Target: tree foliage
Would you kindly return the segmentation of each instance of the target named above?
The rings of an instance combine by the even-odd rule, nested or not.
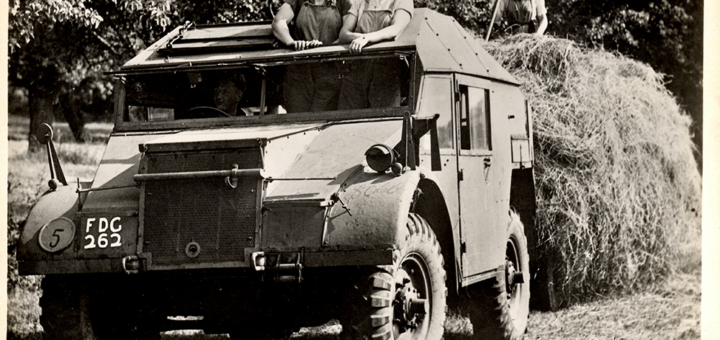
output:
[[[465,0],[461,1],[445,0],[415,0],[415,7],[427,7],[435,10],[439,12],[453,17],[463,26],[473,31],[478,34],[484,33],[488,26],[492,15],[492,7],[495,0]]]
[[[702,108],[703,0],[693,0],[619,1],[615,0],[598,1],[576,0],[561,0],[553,3],[549,10],[550,26],[548,30],[554,35],[566,37],[593,46],[620,53],[649,64],[657,71],[666,75],[667,87],[680,99],[683,106],[692,113],[696,120],[702,120]]]
[[[111,70],[144,46],[146,41],[152,39],[171,23],[169,15],[171,1],[107,0],[96,1],[74,0],[11,0],[9,18],[9,85],[23,87],[28,89],[31,118],[31,135],[42,122],[52,122],[55,114],[63,114],[72,127],[76,138],[82,141],[83,112],[103,117],[109,114],[112,87],[108,78],[103,76],[103,72]],[[37,150],[38,146],[30,135],[30,150]]]
[[[617,52],[648,64],[659,73],[665,74],[666,87],[678,98],[681,105],[692,117],[694,121],[693,129],[695,145],[702,151],[702,120],[703,112],[702,101],[703,85],[702,81],[703,67],[703,0],[680,0],[628,1],[611,0],[601,1],[573,0],[560,0],[550,3],[548,10],[550,25],[548,31],[556,36],[567,37],[583,44]],[[699,162],[702,168],[702,157],[697,157]]]
[[[91,114],[95,118],[109,116],[111,107],[111,85],[109,77],[103,76],[103,72],[114,70],[141,50],[160,37],[168,30],[187,21],[193,21],[199,24],[210,23],[223,23],[272,18],[271,7],[279,5],[267,0],[232,1],[228,0],[200,1],[149,0],[10,0],[9,25],[9,75],[10,85],[28,88],[31,116],[31,136],[39,123],[52,121],[54,114],[64,114],[78,139],[82,138],[83,113]],[[30,136],[31,150],[36,149]]]

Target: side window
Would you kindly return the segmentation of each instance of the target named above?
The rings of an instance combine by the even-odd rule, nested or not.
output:
[[[440,114],[437,124],[438,128],[438,135],[439,147],[442,149],[453,149],[453,143],[452,104],[452,82],[450,77],[432,76],[427,76],[423,79],[422,88],[422,92],[419,98],[420,102],[419,110],[420,116],[431,116],[435,114]],[[426,134],[421,140],[421,150],[430,150],[429,134]]]
[[[491,139],[490,121],[489,90],[470,86],[460,85],[460,98],[459,118],[460,150],[492,150]]]

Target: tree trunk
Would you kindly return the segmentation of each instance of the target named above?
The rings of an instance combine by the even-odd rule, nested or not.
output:
[[[82,111],[82,106],[81,99],[75,94],[69,92],[60,95],[59,103],[55,108],[56,110],[61,111],[67,122],[71,130],[76,141],[81,143],[85,141],[84,136],[84,121]]]
[[[37,129],[44,123],[52,125],[54,120],[53,109],[53,92],[40,88],[29,87],[28,90],[30,118],[30,126],[28,140],[28,152],[32,153],[40,151],[44,149],[35,136]]]

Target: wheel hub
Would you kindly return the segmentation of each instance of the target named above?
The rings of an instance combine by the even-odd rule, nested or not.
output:
[[[396,282],[396,293],[394,303],[394,319],[395,323],[399,328],[400,333],[403,333],[409,330],[415,330],[418,326],[418,314],[426,314],[428,309],[428,300],[420,297],[417,289],[413,286],[412,282],[408,277],[404,277],[401,282]]]
[[[524,277],[522,272],[516,270],[514,265],[512,261],[506,259],[506,290],[509,295],[513,294],[518,284],[524,283]]]

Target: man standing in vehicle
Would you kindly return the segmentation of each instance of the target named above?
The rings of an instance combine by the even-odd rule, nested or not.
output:
[[[497,18],[505,18],[513,34],[524,33],[534,34],[539,36],[544,34],[548,24],[545,5],[545,0],[497,0]]]
[[[351,6],[351,0],[285,0],[274,19],[272,26],[274,36],[289,49],[301,50],[337,43],[343,20]],[[283,105],[288,112],[328,111],[337,109],[338,94],[340,83],[341,64],[331,62],[322,64],[289,65],[285,76]],[[289,27],[289,23],[295,21],[296,32],[292,36]]]
[[[403,31],[412,18],[414,7],[412,0],[356,0],[351,8],[340,32],[340,43],[350,43],[349,49],[353,53],[361,53],[363,47],[370,43],[374,43],[393,39]],[[400,106],[401,102],[399,78],[402,65],[396,60],[385,60],[383,61],[357,61],[352,63],[349,74],[343,78],[338,109],[357,109]]]

